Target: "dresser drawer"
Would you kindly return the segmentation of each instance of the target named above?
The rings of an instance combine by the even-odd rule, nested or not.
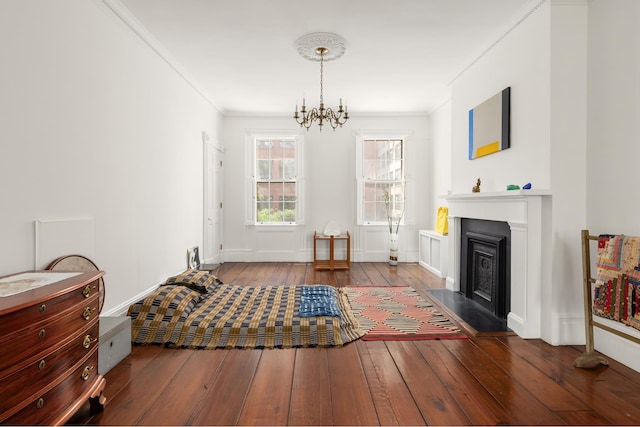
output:
[[[98,379],[98,357],[97,346],[92,351],[83,362],[78,364],[72,373],[50,389],[27,402],[25,406],[15,414],[4,420],[0,420],[4,424],[48,424],[67,421],[60,419],[62,415],[70,412],[70,405],[78,400],[78,396],[85,394],[93,387]]]
[[[4,337],[5,335],[21,329],[28,325],[54,318],[70,308],[86,300],[96,296],[99,292],[99,281],[95,280],[87,285],[79,287],[63,294],[55,297],[37,302],[31,305],[3,316],[0,326],[0,336]]]
[[[18,369],[29,360],[38,354],[57,347],[71,336],[75,336],[78,330],[83,329],[88,325],[97,322],[99,315],[99,305],[98,294],[95,293],[88,298],[84,298],[54,319],[41,321],[27,326],[18,331],[0,337],[0,378],[7,376],[11,371]]]
[[[99,324],[95,320],[92,324],[77,333],[73,339],[67,341],[62,347],[41,355],[22,368],[5,377],[0,379],[2,386],[0,390],[0,420],[6,412],[14,412],[16,407],[20,406],[21,402],[35,398],[39,391],[45,388],[72,369],[76,363],[83,359],[98,346]]]

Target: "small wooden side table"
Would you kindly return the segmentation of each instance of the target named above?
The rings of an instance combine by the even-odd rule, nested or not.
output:
[[[342,233],[337,236],[327,236],[314,232],[314,270],[334,270],[343,269],[350,270],[350,235],[348,231],[346,233]],[[317,247],[318,241],[329,241],[329,260],[317,260]],[[346,260],[335,260],[335,241],[346,241]]]

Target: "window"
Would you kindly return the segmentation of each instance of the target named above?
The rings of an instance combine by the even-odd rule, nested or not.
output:
[[[300,187],[301,144],[297,135],[289,136],[257,136],[253,135],[252,140],[253,163],[252,168],[253,172],[252,191],[253,199],[251,216],[254,224],[295,224],[301,222],[300,196],[301,192]]]
[[[358,137],[357,145],[358,171],[358,215],[360,224],[381,225],[389,225],[395,233],[397,225],[403,223],[405,204],[405,137],[392,137],[376,138],[375,137]]]

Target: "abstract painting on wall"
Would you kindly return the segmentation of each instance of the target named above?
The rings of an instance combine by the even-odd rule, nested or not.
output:
[[[469,111],[469,160],[495,153],[510,147],[510,87],[508,87]]]

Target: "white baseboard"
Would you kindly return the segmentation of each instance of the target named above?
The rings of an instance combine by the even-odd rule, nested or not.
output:
[[[525,323],[524,319],[514,313],[510,312],[507,316],[507,324],[508,328],[515,332],[519,336],[523,338],[540,338],[538,337],[528,337],[524,336],[525,334]]]
[[[640,351],[640,344],[621,337],[599,328],[594,328],[594,342],[596,350],[636,371],[640,372],[640,359],[638,355]],[[640,331],[634,330],[633,335],[637,335]],[[633,328],[623,325],[627,329],[633,329]]]
[[[554,325],[552,326],[553,334],[549,344],[556,345],[584,345],[585,341],[585,326],[584,317],[580,314],[559,314],[555,319]]]
[[[223,256],[225,262],[313,262],[313,250],[304,250],[296,252],[286,251],[261,251],[239,250],[225,250]],[[363,252],[351,250],[351,262],[386,262],[390,259],[388,250]],[[418,262],[418,251],[411,250],[400,253],[400,262]],[[346,251],[341,250],[335,252],[335,259],[342,259],[346,258]]]
[[[111,317],[124,316],[128,313],[129,306],[143,299],[157,289],[161,283],[158,283],[141,292],[133,297],[110,309],[102,312],[100,314],[101,317]]]

